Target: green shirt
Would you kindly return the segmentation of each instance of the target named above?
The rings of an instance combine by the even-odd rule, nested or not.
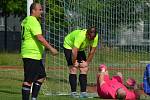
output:
[[[64,43],[63,47],[64,45],[64,48],[69,49],[71,49],[75,47],[79,49],[79,51],[83,51],[89,44],[91,47],[96,47],[98,43],[98,33],[96,36],[93,41],[92,39],[91,41],[86,38],[86,35],[87,29],[82,29],[84,30],[76,30],[72,32],[65,37]]]
[[[42,34],[41,26],[39,22],[36,18],[37,17],[31,16],[26,17],[24,20],[23,20],[21,24],[22,30],[22,41],[21,50],[21,54],[23,58],[29,58],[33,59],[38,60],[42,59],[42,55],[44,50],[44,46],[42,45],[40,41],[37,40],[35,36],[39,34]]]

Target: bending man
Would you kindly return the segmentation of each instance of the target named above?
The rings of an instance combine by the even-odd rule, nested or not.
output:
[[[81,91],[80,95],[81,99],[83,96],[83,98],[87,97],[86,89],[87,83],[87,78],[88,66],[92,59],[96,51],[96,49],[98,42],[98,34],[95,27],[92,27],[88,29],[76,30],[73,31],[66,36],[64,42],[64,53],[68,64],[69,70],[69,80],[71,88],[71,96],[76,97],[77,93],[76,91],[77,83],[77,71],[79,68],[80,72],[79,78],[80,86],[80,91]],[[86,59],[85,48],[90,45],[91,48],[88,54],[88,56]]]

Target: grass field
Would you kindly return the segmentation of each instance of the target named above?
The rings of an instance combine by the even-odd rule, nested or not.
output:
[[[104,63],[107,64],[110,70],[110,75],[114,74],[118,71],[122,72],[125,78],[125,79],[131,76],[134,77],[140,84],[142,81],[143,73],[145,66],[145,64],[140,64],[139,61],[146,61],[150,59],[149,53],[143,52],[144,53],[130,52],[123,52],[116,50],[105,49],[103,50],[98,50],[90,66],[90,68],[88,76],[88,83],[95,83],[96,81],[95,79],[97,71],[97,67],[100,63]],[[11,66],[11,68],[0,68],[0,100],[20,100],[21,96],[21,88],[23,76],[22,63],[21,56],[17,53],[0,53],[0,66],[6,67]],[[62,53],[61,53],[55,57],[52,57],[49,53],[46,58],[46,63],[47,79],[43,86],[41,92],[40,90],[39,100],[77,100],[68,96],[44,95],[48,92],[56,94],[58,92],[66,92],[70,91],[70,89],[68,83],[68,70],[66,66],[66,62]],[[142,97],[142,99],[150,99],[149,97]],[[99,98],[92,98],[92,100],[99,100]]]
[[[10,69],[8,70],[0,70],[0,100],[22,100],[20,99],[21,97],[21,89],[22,79],[23,75],[22,70],[18,69],[20,70],[13,70],[15,69],[11,70]],[[62,91],[59,89],[64,89],[65,87],[66,91],[69,91],[68,83],[62,79],[61,78],[61,82],[59,79],[55,79],[50,77],[49,76],[46,82],[45,82],[43,86],[45,87],[45,83],[48,87],[47,90],[50,92]],[[43,95],[46,93],[42,93],[46,90],[43,90],[43,87],[41,91],[40,90],[39,100],[76,100],[78,99],[71,98],[70,96],[66,96],[50,95]],[[147,100],[145,99],[149,100],[150,98],[146,96],[147,97],[143,96],[141,100]],[[100,100],[100,98],[92,98],[92,100]],[[60,87],[60,83],[61,85],[63,87]],[[89,99],[84,99],[87,100],[91,100]]]
[[[0,70],[0,100],[20,100],[21,96],[21,87],[23,76],[22,70],[18,69],[20,70],[9,69],[9,70],[4,69],[6,70]],[[48,87],[46,91],[50,92],[52,92],[50,91],[56,92],[57,89],[57,93],[61,89],[59,85],[61,84],[59,80],[57,79],[52,79],[52,77],[48,77],[46,81],[43,86],[48,85],[49,89]],[[42,88],[41,92],[40,90],[39,100],[60,100],[61,97],[61,100],[76,100],[68,96],[64,96],[48,95],[44,95],[44,93],[43,93],[45,90]],[[69,84],[61,82],[65,85],[63,85],[64,88],[68,87],[67,85]],[[49,88],[51,87],[52,87],[54,88]],[[95,100],[97,99],[96,97]],[[56,90],[53,90],[54,89]]]

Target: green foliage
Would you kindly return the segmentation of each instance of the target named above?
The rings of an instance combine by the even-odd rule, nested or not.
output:
[[[65,0],[72,9],[70,10],[74,10],[79,14],[83,13],[83,16],[86,16],[86,21],[87,25],[91,26],[92,25],[96,25],[94,26],[100,27],[100,31],[101,29],[106,31],[107,30],[112,32],[113,31],[117,29],[115,28],[119,28],[123,25],[130,25],[130,27],[135,28],[134,25],[135,27],[136,22],[137,22],[142,19],[143,19],[143,13],[144,7],[145,6],[144,1],[146,4],[145,0]],[[144,16],[148,17],[148,13]],[[66,8],[64,9],[68,9],[70,8]],[[148,11],[150,10],[145,10]],[[143,3],[144,5],[143,7]]]
[[[17,15],[20,16],[25,16],[26,14],[26,4],[27,6],[26,0],[2,0],[1,4],[0,2],[0,7],[2,10],[2,15],[4,15],[4,14],[8,16],[11,14]]]
[[[141,7],[143,2],[141,1],[143,0],[129,0],[131,1],[125,0],[108,0],[102,1],[104,0],[99,0],[102,5],[103,5],[102,9],[97,12],[98,14],[101,19],[102,20],[101,25],[105,25],[104,27],[105,31],[107,29],[111,31],[112,31],[117,28],[118,28],[123,25],[131,25],[131,26],[133,25],[140,20],[142,16],[141,15],[142,12],[139,12],[137,11],[138,7]]]
[[[64,7],[63,2],[61,2],[58,0],[46,0],[46,24],[50,26],[51,27],[47,27],[47,29],[52,28],[53,29],[55,26],[55,29],[59,29],[61,27],[66,26],[66,24],[64,20],[64,10],[63,5]],[[52,30],[51,29],[52,33],[55,31],[57,33],[58,30]]]
[[[45,35],[48,41],[49,40],[53,45],[54,43],[57,49],[59,47],[60,50],[60,45],[62,45],[59,40],[63,40],[62,37],[59,37],[64,35],[64,32],[65,28],[69,27],[67,26],[67,22],[65,22],[64,17],[65,17],[64,12],[64,2],[63,2],[60,0],[45,0],[45,16],[44,14],[45,20],[44,18],[45,22],[45,29],[47,30],[45,34]],[[41,2],[42,4],[42,1]]]

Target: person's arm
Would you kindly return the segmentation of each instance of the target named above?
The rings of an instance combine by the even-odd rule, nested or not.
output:
[[[95,54],[98,43],[98,33],[95,38],[94,39],[94,40],[91,45],[91,49],[88,55],[86,63],[87,61],[88,65],[92,60],[94,55]]]
[[[89,64],[91,62],[96,51],[96,47],[92,47],[88,55],[86,63],[87,62]]]
[[[72,49],[72,61],[73,65],[77,67],[78,66],[77,63],[77,54],[79,49],[75,47]]]
[[[140,99],[141,91],[141,90],[136,87],[134,89],[135,99]]]
[[[81,65],[80,63],[81,67],[85,67],[89,65],[90,61],[91,62],[96,51],[96,48],[98,44],[98,33],[95,38],[94,39],[94,40],[91,45],[91,49],[89,53],[86,61],[82,61]]]
[[[105,72],[101,72],[97,75],[99,75],[98,78],[99,82],[98,80],[100,86],[101,86],[105,83],[104,78]]]
[[[89,53],[86,61],[82,61],[80,64],[80,67],[87,67],[92,60],[93,57],[96,51],[96,47],[92,47]]]
[[[39,35],[36,35],[37,40],[39,40],[49,51],[53,54],[51,55],[55,55],[59,52],[49,44],[41,34],[37,34]]]

